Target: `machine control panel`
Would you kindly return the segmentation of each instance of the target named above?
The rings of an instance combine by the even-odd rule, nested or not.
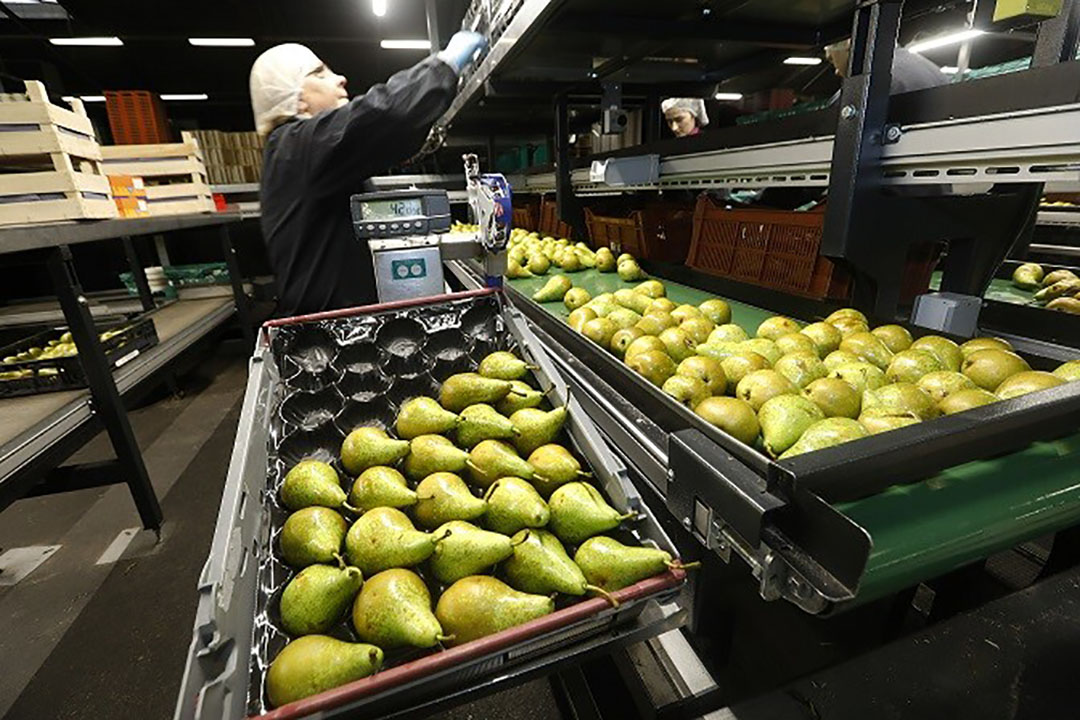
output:
[[[448,195],[445,190],[408,188],[351,195],[350,206],[355,235],[360,239],[423,236],[448,232],[451,225],[451,219]]]

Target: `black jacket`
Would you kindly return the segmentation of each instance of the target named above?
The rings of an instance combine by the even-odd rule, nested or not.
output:
[[[376,85],[346,105],[305,120],[292,120],[272,130],[266,142],[260,195],[262,232],[277,280],[279,317],[368,304],[377,300],[372,261],[366,242],[356,239],[351,226],[349,195],[363,191],[365,180],[412,155],[421,147],[432,124],[446,111],[456,92],[457,75],[446,63],[432,57],[392,76],[385,85]]]

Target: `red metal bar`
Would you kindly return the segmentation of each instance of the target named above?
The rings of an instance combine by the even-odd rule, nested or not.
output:
[[[452,668],[458,665],[508,648],[514,645],[587,619],[610,607],[610,603],[605,598],[593,597],[527,623],[394,667],[371,676],[280,707],[250,720],[284,720],[304,717],[341,706],[358,699],[379,693],[413,680]],[[673,569],[612,593],[620,604],[646,597],[678,585],[685,579],[685,571]]]
[[[355,307],[269,320],[264,323],[263,327],[276,327],[306,322],[341,318],[412,307],[451,301],[493,294],[500,291],[496,287],[479,289],[386,303]]]

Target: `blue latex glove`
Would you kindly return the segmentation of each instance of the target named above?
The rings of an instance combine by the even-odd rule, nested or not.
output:
[[[481,34],[469,31],[459,31],[452,36],[446,48],[439,53],[438,57],[453,68],[458,74],[481,52],[487,48],[488,44],[487,38]]]

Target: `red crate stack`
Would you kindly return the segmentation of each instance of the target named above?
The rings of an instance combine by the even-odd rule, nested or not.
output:
[[[105,91],[106,107],[114,143],[118,145],[135,144],[154,144],[171,143],[173,140],[164,106],[157,94],[147,91],[133,90],[129,91]]]

